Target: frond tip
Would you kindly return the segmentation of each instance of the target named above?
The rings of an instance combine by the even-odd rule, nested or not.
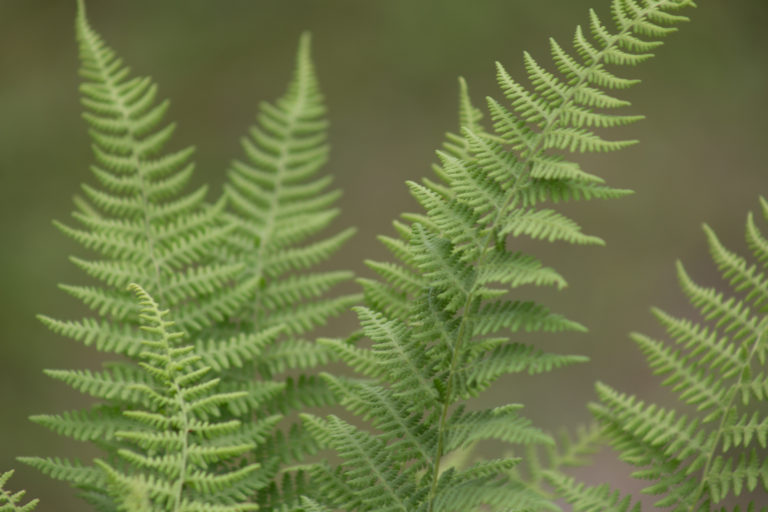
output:
[[[38,499],[34,499],[24,504],[21,503],[25,495],[25,491],[20,491],[12,492],[5,488],[5,485],[14,473],[13,469],[0,474],[0,512],[29,512],[35,509],[39,501]]]

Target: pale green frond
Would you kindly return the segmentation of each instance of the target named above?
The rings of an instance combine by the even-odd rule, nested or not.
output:
[[[761,489],[768,492],[768,459],[764,454],[768,434],[762,408],[768,397],[768,378],[764,371],[767,338],[766,320],[751,311],[746,301],[759,305],[763,300],[763,276],[747,260],[725,248],[711,229],[705,224],[704,228],[713,260],[734,292],[746,292],[747,300],[740,300],[713,287],[707,288],[697,285],[678,262],[678,275],[681,288],[703,317],[699,322],[677,318],[655,309],[654,314],[676,343],[674,347],[640,334],[632,334],[655,372],[667,376],[662,384],[671,388],[682,402],[696,406],[697,414],[690,419],[671,410],[645,404],[633,397],[618,393],[603,385],[597,386],[601,403],[592,406],[592,410],[623,459],[641,468],[634,476],[652,481],[643,491],[661,496],[655,505],[662,507],[673,506],[677,510],[707,510],[729,498]],[[747,241],[754,240],[755,227],[751,215],[747,222]],[[750,500],[747,507],[754,508],[755,502]]]
[[[577,483],[573,478],[557,473],[547,473],[546,478],[555,489],[557,495],[562,496],[568,503],[572,505],[575,512],[641,512],[641,506],[639,502],[634,503],[630,496],[622,497],[619,491],[612,490],[609,485],[603,484],[593,487],[588,487],[581,483]]]
[[[464,424],[451,416],[503,375],[523,371],[537,373],[584,361],[584,357],[547,354],[495,333],[502,332],[585,330],[583,326],[521,296],[516,288],[526,284],[565,286],[565,279],[536,259],[510,249],[520,235],[548,241],[603,245],[602,239],[584,234],[577,223],[551,208],[538,208],[539,204],[581,199],[620,197],[630,192],[605,185],[602,178],[584,171],[567,153],[617,150],[635,142],[610,139],[603,131],[639,120],[642,116],[604,111],[629,105],[605,89],[620,89],[638,82],[606,68],[611,65],[633,65],[648,59],[656,41],[644,44],[645,37],[667,34],[666,22],[683,21],[663,15],[680,6],[677,0],[643,0],[642,8],[634,9],[634,0],[623,1],[618,28],[609,28],[591,11],[589,33],[576,29],[576,56],[550,41],[558,74],[548,70],[527,53],[523,56],[530,88],[500,64],[496,64],[497,80],[507,103],[490,98],[486,102],[492,128],[484,128],[463,80],[459,85],[459,135],[448,134],[433,169],[437,177],[407,183],[423,210],[403,215],[395,225],[397,236],[380,238],[395,258],[395,262],[366,262],[379,278],[363,280],[366,307],[356,308],[363,333],[371,345],[351,346],[339,341],[322,341],[351,367],[375,383],[369,386],[327,375],[328,383],[341,393],[344,406],[371,425],[371,431],[334,419],[304,418],[323,443],[331,444],[343,460],[338,470],[317,469],[320,493],[328,494],[328,501],[317,500],[330,508],[349,510],[477,510],[557,510],[549,496],[511,471],[516,460],[478,465],[464,472],[447,468],[449,451],[490,439],[526,444],[551,440],[506,406],[466,414]],[[400,502],[399,485],[409,486],[410,506]],[[397,469],[375,476],[381,465]],[[675,432],[685,438],[687,423]],[[419,468],[419,474],[409,475],[410,468]],[[354,452],[344,442],[359,446]]]
[[[509,217],[500,227],[499,234],[503,236],[509,234],[516,237],[522,235],[530,236],[535,239],[542,239],[550,242],[561,240],[576,244],[591,245],[604,245],[604,241],[597,237],[583,234],[580,227],[573,221],[553,210],[545,209],[543,210],[519,210]]]
[[[25,498],[26,491],[22,490],[13,492],[7,489],[6,485],[8,481],[13,475],[15,471],[11,470],[0,474],[0,512],[29,512],[35,509],[40,499],[32,499],[23,504],[22,502]]]

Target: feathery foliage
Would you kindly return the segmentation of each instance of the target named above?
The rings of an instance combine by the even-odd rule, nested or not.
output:
[[[194,346],[180,344],[183,333],[174,330],[174,322],[168,319],[168,310],[160,310],[158,305],[139,285],[131,285],[142,307],[143,330],[146,334],[139,364],[151,379],[151,383],[134,385],[135,391],[143,396],[151,406],[121,411],[124,417],[131,420],[133,424],[115,432],[114,437],[132,448],[120,448],[117,453],[121,460],[114,465],[100,460],[95,461],[107,475],[111,493],[119,504],[119,509],[127,512],[157,508],[164,510],[191,510],[241,511],[258,509],[258,505],[246,503],[258,487],[264,485],[264,480],[258,477],[258,464],[247,464],[231,468],[223,467],[223,463],[242,456],[252,450],[263,426],[256,424],[242,425],[238,420],[210,421],[209,417],[217,414],[219,406],[246,394],[215,392],[220,379],[207,377],[212,368],[200,364],[200,357],[194,353]]]
[[[232,162],[225,188],[225,198],[230,208],[221,215],[227,223],[236,226],[217,256],[227,264],[243,266],[238,281],[258,283],[256,292],[220,329],[224,331],[265,333],[258,341],[238,334],[225,347],[219,342],[210,345],[211,364],[235,383],[258,376],[262,382],[281,386],[280,391],[267,401],[249,406],[256,417],[333,404],[336,400],[325,382],[315,376],[305,375],[281,378],[286,371],[304,371],[328,362],[332,354],[327,349],[308,338],[312,330],[362,300],[361,295],[337,293],[338,286],[352,279],[354,273],[347,271],[316,271],[312,268],[328,260],[355,232],[350,228],[330,236],[319,236],[340,211],[333,207],[341,192],[330,189],[331,175],[318,175],[328,158],[326,109],[311,59],[309,33],[300,38],[293,76],[284,95],[275,102],[261,104],[256,124],[242,140],[245,160]],[[276,431],[266,449],[257,455],[275,483],[260,498],[260,504],[268,509],[278,509],[289,503],[297,504],[303,476],[285,477],[277,486],[277,476],[282,467],[313,453],[316,448],[313,439],[304,432],[300,424],[292,424],[287,438],[280,430]],[[242,364],[241,351],[254,361],[249,365]]]
[[[581,356],[551,354],[517,340],[520,331],[584,331],[584,327],[534,302],[520,299],[519,287],[526,284],[563,288],[566,280],[531,256],[510,248],[518,236],[577,244],[602,244],[599,238],[584,234],[575,222],[541,203],[566,200],[619,197],[627,192],[603,185],[603,180],[580,169],[564,152],[594,152],[618,150],[634,142],[605,140],[593,130],[627,124],[640,118],[609,112],[628,103],[605,92],[634,84],[606,69],[608,65],[631,65],[649,59],[660,37],[675,30],[671,25],[686,19],[674,12],[692,3],[684,0],[617,0],[612,3],[616,30],[610,31],[591,10],[589,35],[579,26],[574,37],[575,56],[550,39],[552,56],[560,74],[550,73],[526,53],[525,67],[533,89],[524,88],[498,63],[496,76],[510,108],[491,98],[487,101],[494,131],[482,128],[480,111],[471,105],[465,84],[461,81],[460,108],[461,135],[450,135],[435,170],[439,180],[408,184],[425,213],[405,215],[406,223],[396,222],[399,238],[381,237],[398,263],[369,262],[381,280],[362,280],[367,305],[356,309],[363,331],[372,344],[370,348],[354,347],[336,339],[324,342],[369,382],[325,375],[348,409],[371,423],[376,432],[357,428],[338,417],[303,416],[307,428],[338,452],[344,463],[336,469],[321,464],[313,470],[323,492],[317,499],[333,509],[383,511],[467,511],[482,505],[494,510],[554,509],[550,499],[513,476],[518,457],[479,462],[465,468],[447,467],[446,456],[481,440],[495,440],[524,446],[552,444],[552,440],[520,414],[521,405],[511,404],[474,412],[466,404],[505,373],[539,373],[584,360]]]
[[[768,251],[768,244],[750,212],[746,227],[746,241],[758,263],[750,264],[748,260],[724,247],[710,226],[703,225],[712,258],[735,295],[729,297],[716,289],[697,285],[678,261],[677,268],[680,286],[692,305],[700,311],[702,318],[699,322],[673,316],[658,309],[652,311],[675,344],[665,343],[637,333],[632,335],[654,372],[665,377],[663,383],[679,395],[679,400],[695,409],[687,414],[653,404],[647,404],[633,396],[620,393],[601,383],[596,386],[601,402],[590,407],[622,459],[640,468],[634,476],[651,482],[643,491],[659,497],[655,505],[676,511],[720,510],[719,504],[730,498],[730,502],[742,501],[748,510],[768,510],[763,501],[756,501],[748,494],[757,489],[768,490],[768,422],[765,405],[768,400],[768,379],[764,370],[768,353],[767,321],[764,315],[768,301],[768,280],[764,274]],[[588,502],[584,496],[597,491],[581,489],[570,496],[575,504]],[[761,198],[762,213],[768,220],[768,202]],[[576,510],[591,510],[580,504]],[[605,496],[611,491],[602,488],[601,493]]]
[[[106,460],[96,459],[93,466],[50,458],[28,457],[19,459],[58,479],[67,480],[82,490],[82,495],[100,510],[118,510],[127,512],[146,510],[233,512],[258,509],[257,505],[250,502],[250,497],[268,482],[260,473],[258,464],[235,463],[262,441],[279,416],[244,425],[238,420],[214,420],[222,407],[246,394],[216,391],[220,379],[208,377],[211,368],[203,364],[193,345],[180,343],[185,334],[176,329],[167,310],[161,310],[152,297],[137,284],[128,287],[136,295],[140,310],[142,345],[135,378],[125,384],[133,396],[121,400],[119,406],[108,406],[70,414],[35,416],[34,420],[63,434],[109,447]]]
[[[250,455],[261,462],[259,499],[267,509],[297,502],[305,479],[301,474],[285,477],[280,487],[273,481],[283,466],[314,451],[314,441],[295,424],[286,434],[276,428],[280,416],[292,408],[330,404],[334,399],[325,382],[315,377],[304,375],[275,380],[276,374],[315,366],[329,360],[328,351],[309,340],[310,330],[359,300],[359,296],[339,294],[333,287],[353,277],[350,272],[311,272],[311,267],[329,258],[353,232],[349,230],[308,244],[338,213],[331,207],[339,192],[324,192],[330,180],[316,175],[327,157],[325,113],[311,62],[308,34],[300,42],[295,72],[287,94],[273,106],[265,103],[251,139],[244,140],[248,163],[234,163],[226,196],[212,205],[205,203],[206,186],[186,195],[183,190],[193,171],[192,148],[163,152],[175,124],[162,124],[169,102],[156,102],[157,88],[149,78],[131,78],[129,70],[88,24],[83,1],[79,0],[76,24],[84,82],[80,87],[96,162],[91,168],[102,188],[83,184],[84,198],[77,198],[76,229],[57,222],[63,231],[99,255],[96,260],[71,259],[99,283],[94,286],[61,286],[96,311],[99,317],[67,322],[40,315],[40,319],[53,331],[123,358],[105,364],[104,370],[47,370],[48,375],[104,401],[90,410],[33,417],[35,421],[80,440],[95,442],[113,457],[125,444],[116,434],[131,426],[121,414],[129,406],[152,407],[152,398],[138,388],[151,385],[151,376],[132,363],[144,352],[139,306],[125,287],[132,282],[146,283],[147,292],[174,311],[174,324],[194,344],[196,356],[219,376],[221,392],[229,398],[215,411],[230,420],[257,421],[259,429],[248,431],[255,451]],[[84,496],[108,509],[114,505],[102,494],[104,476],[78,462],[25,459],[55,477],[89,489]],[[226,212],[227,201],[234,206],[235,214]]]
[[[34,499],[22,505],[21,502],[24,499],[25,491],[12,492],[5,488],[5,485],[13,475],[14,471],[12,470],[0,474],[0,512],[29,512],[34,510],[39,501],[38,499]]]
[[[322,231],[340,213],[333,205],[341,193],[337,190],[327,190],[332,180],[331,175],[317,176],[318,172],[326,162],[328,153],[326,111],[310,57],[310,35],[305,33],[300,40],[294,75],[284,96],[273,103],[261,103],[258,122],[242,140],[246,161],[233,161],[225,191],[237,229],[227,240],[226,260],[244,264],[244,279],[256,278],[259,282],[259,291],[237,316],[263,328],[282,325],[294,336],[302,335],[331,316],[343,312],[360,299],[357,295],[350,295],[320,299],[328,290],[353,277],[352,272],[306,272],[318,263],[326,261],[355,231],[351,228],[309,243],[305,242]],[[293,338],[290,343],[294,352],[309,356],[317,352],[315,345]],[[279,372],[285,367],[302,366],[286,361],[287,355],[275,355],[274,371]]]

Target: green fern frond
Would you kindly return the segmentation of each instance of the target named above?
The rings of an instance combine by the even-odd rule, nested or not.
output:
[[[194,314],[180,314],[177,321],[180,328],[190,332],[195,332],[216,322],[225,314],[232,314],[248,298],[256,283],[241,281],[235,286],[230,285],[243,269],[240,265],[221,265],[210,260],[211,249],[223,243],[233,229],[218,220],[223,203],[211,206],[204,204],[205,187],[186,195],[182,195],[194,167],[191,147],[166,154],[163,149],[174,131],[174,124],[163,124],[168,101],[157,102],[157,86],[148,78],[130,78],[130,71],[90,26],[86,18],[84,4],[80,1],[76,23],[81,62],[80,74],[85,80],[81,86],[82,100],[97,163],[91,168],[104,189],[83,185],[84,196],[80,202],[99,214],[76,213],[75,217],[83,226],[77,229],[58,223],[64,232],[101,255],[101,259],[91,260],[73,258],[76,264],[106,287],[63,287],[102,315],[135,325],[136,311],[129,306],[131,299],[124,290],[128,282],[146,282],[149,290],[175,311],[188,302],[198,303]]]
[[[55,478],[68,481],[80,489],[89,501],[109,504],[110,510],[210,510],[245,511],[259,508],[251,500],[258,489],[267,485],[272,478],[260,474],[258,463],[238,463],[269,438],[281,417],[276,415],[245,424],[236,419],[214,419],[232,403],[247,396],[247,391],[221,389],[219,378],[208,376],[213,370],[196,351],[194,345],[184,345],[180,340],[185,336],[169,318],[169,310],[161,310],[152,297],[140,286],[131,283],[129,287],[138,299],[142,338],[137,367],[123,364],[112,365],[103,373],[64,371],[48,372],[79,389],[108,401],[89,410],[36,416],[32,420],[63,435],[94,443],[107,449],[107,459],[96,459],[94,467],[59,459],[29,457],[20,459]]]
[[[29,501],[25,504],[21,503],[27,491],[20,491],[12,492],[5,488],[6,484],[13,475],[15,471],[11,470],[0,474],[0,512],[29,512],[35,509],[39,501],[37,498]]]
[[[304,271],[332,256],[354,232],[352,228],[308,244],[306,240],[319,234],[339,212],[333,206],[340,194],[338,190],[328,191],[332,177],[317,175],[328,159],[326,111],[310,56],[310,35],[305,33],[300,40],[294,72],[286,93],[273,104],[264,102],[260,106],[257,123],[242,141],[246,160],[232,163],[225,192],[233,213],[227,215],[237,227],[223,253],[226,260],[243,266],[242,280],[255,279],[261,283],[255,296],[235,317],[249,319],[261,328],[285,324],[292,335],[299,336],[345,310],[360,299],[358,295],[340,295],[334,298],[324,298],[331,289],[353,277],[346,271],[287,274],[292,271]]]
[[[768,441],[768,420],[764,412],[764,402],[768,400],[768,378],[762,368],[765,364],[767,321],[763,316],[765,296],[762,270],[765,264],[750,265],[747,260],[725,248],[712,229],[705,225],[704,229],[712,258],[735,296],[697,285],[678,262],[679,283],[692,304],[699,309],[702,319],[698,322],[676,318],[659,310],[653,312],[674,342],[673,346],[640,334],[632,335],[655,373],[666,377],[662,384],[676,392],[680,401],[695,408],[695,413],[688,416],[617,392],[602,383],[597,388],[600,403],[592,405],[592,410],[623,459],[640,468],[633,475],[652,482],[644,491],[658,496],[657,507],[670,507],[674,511],[715,510],[725,499],[754,511],[759,504],[749,498],[749,493],[768,489],[768,457],[764,454]],[[762,237],[750,214],[747,224],[747,241]],[[762,262],[767,252],[753,245],[758,260]]]
[[[211,359],[210,364],[235,382],[258,376],[283,387],[269,396],[233,401],[229,411],[260,417],[277,412],[287,414],[294,410],[334,404],[336,399],[324,380],[306,375],[285,377],[287,371],[305,371],[329,362],[333,354],[324,346],[312,340],[311,331],[360,301],[360,294],[339,293],[338,289],[354,277],[349,271],[319,271],[312,268],[328,260],[354,233],[354,229],[347,229],[329,236],[322,233],[338,214],[335,204],[340,194],[338,190],[330,190],[331,176],[319,174],[328,157],[326,109],[311,59],[309,33],[300,38],[293,74],[285,94],[274,102],[260,104],[256,123],[242,141],[245,158],[232,163],[224,191],[230,209],[222,215],[223,221],[236,227],[218,253],[221,262],[241,268],[238,280],[258,282],[258,288],[248,302],[226,317],[229,329],[236,326],[240,333],[225,342],[214,340],[199,348],[202,357]],[[317,444],[296,425],[288,429],[289,440],[274,435],[275,450],[258,451],[257,456],[275,483],[259,502],[269,510],[282,510],[286,503],[299,504],[298,497],[281,496],[281,487],[276,484],[281,468],[317,451]],[[243,355],[252,363],[243,365]],[[253,330],[256,334],[242,335]]]
[[[214,467],[230,459],[243,456],[255,447],[245,434],[235,435],[242,427],[239,420],[207,421],[211,414],[215,414],[220,406],[237,397],[238,393],[222,393],[215,390],[220,379],[206,377],[212,368],[200,364],[201,359],[192,345],[182,345],[179,340],[184,334],[174,329],[174,322],[168,319],[168,310],[162,310],[150,295],[137,285],[130,285],[130,289],[137,295],[141,309],[142,328],[145,333],[139,366],[152,377],[152,384],[134,384],[136,390],[145,395],[152,408],[125,410],[122,414],[133,421],[129,426],[114,433],[114,437],[132,447],[119,449],[117,453],[125,462],[119,469],[101,459],[95,462],[105,471],[110,481],[110,488],[121,510],[135,510],[136,503],[146,503],[167,510],[228,510],[233,512],[258,509],[257,505],[247,502],[256,489],[252,477],[258,468],[257,464],[247,464],[235,470],[213,471]]]
[[[620,197],[627,192],[611,188],[566,157],[566,152],[596,152],[620,149],[635,142],[607,140],[594,130],[631,123],[642,117],[609,112],[628,104],[604,92],[634,84],[606,69],[609,64],[632,65],[647,59],[658,38],[671,30],[669,25],[686,19],[671,13],[691,3],[681,0],[613,1],[616,30],[606,28],[594,12],[590,12],[590,32],[576,28],[575,56],[552,41],[552,54],[559,73],[550,73],[526,53],[525,64],[531,89],[516,81],[501,65],[497,65],[497,78],[508,105],[489,98],[487,104],[492,129],[483,128],[481,111],[472,105],[465,82],[460,80],[459,109],[460,135],[449,134],[433,169],[439,179],[407,184],[424,211],[406,214],[395,226],[399,237],[381,237],[398,263],[368,262],[380,278],[362,280],[367,305],[356,309],[363,333],[371,342],[370,349],[331,340],[322,341],[342,359],[373,382],[364,383],[327,375],[329,385],[341,395],[343,405],[372,423],[375,431],[362,430],[333,415],[323,419],[302,415],[306,428],[337,450],[344,461],[337,471],[321,465],[313,471],[321,493],[311,497],[329,507],[350,510],[473,510],[484,504],[491,510],[553,509],[549,496],[525,482],[512,470],[519,460],[511,458],[491,464],[479,463],[459,470],[445,468],[451,453],[483,440],[496,439],[522,446],[552,445],[551,438],[532,427],[513,404],[465,414],[465,401],[477,395],[505,373],[524,371],[535,373],[582,361],[582,357],[551,355],[508,337],[523,331],[584,331],[584,327],[520,296],[519,286],[531,284],[562,288],[567,284],[561,276],[531,257],[510,248],[518,236],[577,244],[603,244],[601,239],[584,233],[575,221],[539,203],[563,200]]]

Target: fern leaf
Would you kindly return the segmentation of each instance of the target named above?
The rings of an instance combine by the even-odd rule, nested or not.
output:
[[[312,499],[334,510],[474,510],[482,505],[489,510],[557,510],[549,494],[525,482],[514,469],[520,460],[516,457],[459,468],[448,468],[451,455],[476,443],[494,438],[521,447],[552,444],[551,438],[533,427],[514,404],[465,414],[466,403],[504,374],[523,371],[537,373],[585,360],[578,356],[557,356],[509,339],[510,332],[581,330],[585,328],[537,303],[521,299],[518,287],[531,284],[563,288],[566,281],[556,272],[523,253],[510,249],[518,236],[575,244],[603,244],[601,239],[584,233],[576,222],[540,203],[579,199],[620,197],[628,192],[612,188],[567,158],[566,152],[598,152],[620,149],[635,141],[609,140],[595,130],[636,122],[641,116],[610,113],[628,104],[605,92],[635,84],[606,68],[610,65],[631,65],[647,60],[655,39],[669,32],[669,25],[685,18],[668,14],[690,3],[683,0],[654,0],[636,4],[634,0],[620,0],[616,29],[610,29],[591,11],[589,32],[576,28],[575,56],[553,41],[552,54],[560,74],[552,73],[527,54],[523,55],[531,89],[497,63],[497,79],[507,104],[488,98],[487,108],[492,128],[484,128],[480,111],[471,103],[465,81],[459,80],[459,135],[449,133],[434,168],[437,178],[407,184],[423,210],[405,215],[394,225],[399,237],[381,237],[397,262],[366,262],[380,278],[363,280],[366,305],[356,309],[362,330],[370,345],[352,346],[340,341],[323,341],[339,358],[372,381],[368,384],[325,374],[330,387],[340,393],[343,405],[372,425],[373,430],[357,428],[337,417],[302,416],[305,426],[338,453],[343,461],[336,471],[322,464],[313,471],[320,492]]]
[[[757,504],[748,496],[759,488],[768,492],[768,460],[763,451],[768,441],[763,405],[768,398],[768,382],[761,368],[765,364],[766,342],[766,320],[751,310],[760,311],[765,298],[762,289],[762,275],[742,257],[726,249],[720,242],[712,229],[705,225],[704,229],[712,257],[724,279],[740,297],[697,285],[678,262],[678,271],[681,287],[693,305],[699,309],[702,319],[698,321],[678,319],[658,310],[653,312],[675,342],[675,348],[639,334],[633,335],[654,371],[667,377],[662,383],[676,393],[681,402],[696,406],[697,414],[690,418],[652,404],[646,405],[634,397],[619,393],[604,385],[598,385],[599,404],[593,404],[592,410],[623,459],[641,468],[634,476],[652,481],[645,491],[660,496],[655,505],[681,511],[711,509],[727,500],[754,510]],[[761,236],[751,214],[747,222],[747,241]]]
[[[216,391],[218,380],[207,377],[211,367],[202,366],[193,346],[179,344],[182,333],[174,330],[174,322],[168,319],[168,310],[163,311],[149,294],[137,285],[130,285],[142,308],[140,316],[145,336],[140,366],[152,377],[153,385],[136,385],[136,390],[146,395],[151,407],[144,409],[125,410],[123,415],[134,421],[111,435],[135,448],[120,448],[117,453],[124,462],[119,468],[103,460],[96,460],[96,465],[104,471],[110,483],[109,488],[120,508],[126,510],[137,502],[169,507],[173,510],[197,510],[214,509],[238,511],[255,510],[257,506],[246,502],[257,486],[247,482],[259,466],[249,463],[239,469],[213,473],[208,467],[243,455],[255,446],[250,442],[239,442],[231,434],[242,427],[238,420],[211,422],[207,419],[214,407],[225,404],[242,393],[221,393]]]
[[[15,471],[11,470],[0,474],[0,512],[29,512],[35,509],[39,501],[38,499],[33,499],[24,504],[21,503],[26,493],[25,491],[20,491],[12,492],[5,488],[5,486],[8,481],[13,475]]]

